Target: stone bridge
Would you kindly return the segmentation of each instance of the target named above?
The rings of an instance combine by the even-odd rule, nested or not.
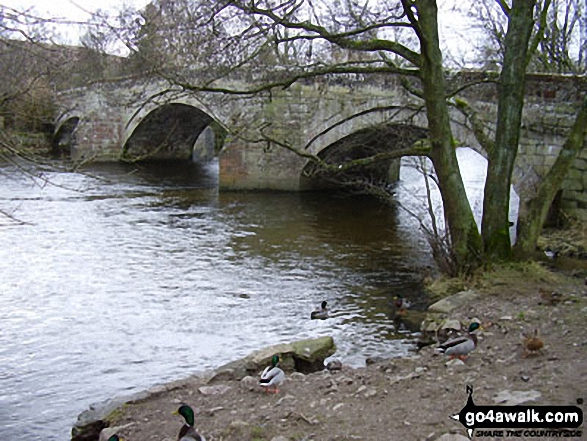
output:
[[[398,77],[391,75],[357,76],[299,82],[285,89],[280,88],[254,95],[212,92],[185,91],[156,80],[131,80],[96,83],[88,87],[63,91],[58,98],[60,114],[56,124],[55,148],[66,148],[74,162],[100,161],[207,160],[218,155],[221,189],[267,189],[297,191],[325,185],[324,181],[307,178],[305,172],[311,165],[310,160],[283,147],[288,146],[320,157],[333,164],[378,152],[407,147],[426,134],[427,121],[422,101],[407,92]],[[522,137],[515,171],[514,184],[520,196],[531,192],[536,183],[552,164],[570,128],[581,98],[587,91],[586,77],[533,75],[528,78]],[[495,83],[487,82],[483,72],[459,73],[449,80],[449,90],[455,90],[466,84],[477,83],[458,94],[475,108],[493,131],[497,113]],[[567,208],[587,209],[587,149],[583,150],[564,186],[564,203]],[[457,110],[453,108],[451,115],[455,137],[458,145],[471,147],[485,155],[464,118]],[[250,78],[226,81],[219,86],[232,90],[247,90],[258,84],[252,73]],[[360,172],[379,179],[389,176],[391,161]],[[214,147],[213,136],[225,138],[221,149]]]

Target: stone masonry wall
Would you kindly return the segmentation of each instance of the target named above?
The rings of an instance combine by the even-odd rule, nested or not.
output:
[[[300,190],[300,174],[308,161],[277,145],[285,143],[299,149],[307,147],[309,153],[316,154],[336,141],[369,125],[387,121],[404,122],[421,127],[426,127],[426,116],[419,101],[405,91],[396,77],[390,75],[352,76],[331,81],[323,80],[307,81],[255,97],[232,96],[207,93],[188,94],[179,92],[166,100],[195,106],[210,115],[228,130],[227,144],[220,156],[220,184],[222,188]],[[128,137],[149,112],[162,104],[148,99],[168,86],[154,81],[97,83],[91,87],[64,92],[61,96],[62,115],[78,116],[80,120],[75,135],[77,145],[72,148],[73,160],[118,160]],[[529,195],[554,161],[573,122],[581,97],[587,93],[587,81],[585,77],[546,75],[529,75],[521,141],[513,183],[521,196]],[[455,90],[467,83],[478,83],[459,94],[478,110],[490,130],[494,130],[497,111],[495,73],[466,72],[454,76],[448,81],[449,90]],[[563,208],[580,213],[587,212],[587,149],[583,149],[564,183]],[[459,112],[453,111],[455,136],[459,144],[480,148]],[[242,89],[252,85],[245,81],[227,80],[223,86]],[[388,109],[354,118],[350,116],[376,107]],[[276,142],[263,141],[264,137]]]

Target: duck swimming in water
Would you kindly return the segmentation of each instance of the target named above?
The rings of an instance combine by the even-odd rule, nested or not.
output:
[[[326,319],[329,317],[329,313],[327,307],[327,301],[323,301],[318,309],[315,310],[311,312],[311,319]]]
[[[395,296],[394,297],[394,305],[396,309],[398,315],[404,315],[406,314],[408,309],[411,307],[411,303],[400,294],[399,294]]]

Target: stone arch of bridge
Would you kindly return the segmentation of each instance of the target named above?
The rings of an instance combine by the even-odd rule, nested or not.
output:
[[[191,103],[173,101],[145,107],[126,124],[121,157],[125,160],[138,161],[177,160],[191,160],[194,154],[194,148],[199,137],[215,118],[196,104],[202,103]],[[208,152],[206,156],[214,156],[213,145],[212,150]],[[210,140],[201,147],[206,148],[210,147]]]
[[[412,107],[397,106],[388,108],[377,107],[371,111],[367,109],[363,110],[357,115],[352,115],[334,122],[330,119],[322,122],[311,130],[316,134],[307,144],[305,148],[308,152],[317,155],[326,148],[336,143],[340,140],[355,133],[374,127],[381,127],[387,125],[404,125],[425,130],[427,127],[427,122],[425,113]]]
[[[399,170],[401,158],[393,159],[384,159],[371,163],[360,164],[342,173],[335,169],[350,161],[358,160],[385,153],[410,147],[418,140],[427,137],[427,130],[421,127],[404,123],[394,123],[386,122],[362,128],[342,137],[319,151],[315,154],[325,163],[336,168],[332,171],[320,169],[313,161],[309,161],[302,170],[299,187],[303,190],[333,188],[343,186],[368,185],[373,184],[385,186],[391,184],[399,179]]]
[[[62,157],[71,157],[71,150],[76,145],[75,138],[77,129],[81,120],[81,115],[73,113],[65,113],[60,117],[55,126],[51,142],[52,154]]]

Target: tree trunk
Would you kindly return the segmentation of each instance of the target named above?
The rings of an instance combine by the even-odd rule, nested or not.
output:
[[[547,216],[549,208],[567,173],[578,154],[583,149],[587,134],[587,96],[585,96],[581,107],[576,117],[573,127],[554,164],[541,182],[535,197],[525,202],[520,208],[518,223],[517,239],[514,249],[514,255],[518,258],[525,258],[530,256],[536,248],[538,239]]]
[[[466,271],[476,267],[481,259],[482,243],[465,190],[459,168],[451,130],[446,97],[445,75],[442,63],[442,56],[439,46],[436,0],[420,0],[416,2],[417,7],[422,59],[421,76],[428,120],[428,126],[432,147],[431,157],[438,179],[454,257],[458,271]]]
[[[514,0],[509,16],[508,27],[505,39],[505,49],[504,62],[499,81],[498,112],[495,147],[489,154],[487,176],[484,192],[484,200],[482,224],[482,234],[486,260],[507,259],[511,256],[511,244],[509,234],[509,212],[511,177],[518,148],[524,96],[527,52],[533,24],[533,12],[536,0]]]

